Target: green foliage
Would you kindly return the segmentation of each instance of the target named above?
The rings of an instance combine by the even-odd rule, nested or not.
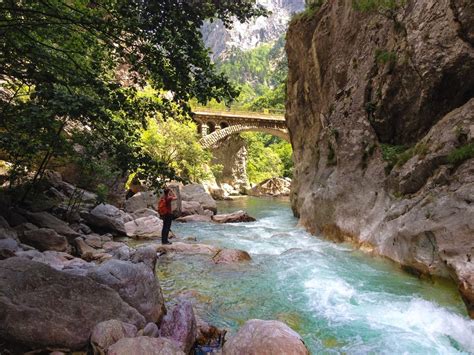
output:
[[[173,119],[164,120],[158,116],[158,119],[149,119],[147,129],[142,131],[141,140],[144,151],[155,161],[164,163],[172,169],[178,176],[187,181],[197,182],[210,176],[206,167],[210,162],[212,157],[211,153],[203,149],[198,140],[197,129],[196,124],[190,121],[179,122]],[[158,182],[164,182],[168,176],[156,176]]]
[[[356,10],[364,12],[378,11],[395,10],[406,4],[406,0],[353,0],[353,5]]]
[[[202,104],[214,97],[218,101],[228,101],[237,96],[237,91],[222,74],[217,74],[202,40],[200,29],[205,20],[219,18],[228,26],[235,17],[243,22],[252,16],[264,14],[264,10],[252,0],[218,2],[205,0],[179,1],[123,0],[99,2],[76,0],[67,1],[5,0],[0,8],[0,49],[0,95],[0,150],[8,161],[12,163],[10,178],[11,185],[33,178],[33,182],[40,180],[44,170],[53,159],[67,157],[80,135],[96,143],[92,146],[98,160],[105,156],[115,164],[114,170],[138,170],[154,174],[158,171],[172,175],[172,170],[163,163],[151,160],[137,143],[137,130],[145,124],[146,118],[162,111],[173,116],[170,99],[180,105],[194,97]],[[147,82],[155,91],[154,97],[139,94]],[[165,91],[173,92],[167,99],[161,93]]]
[[[421,156],[425,156],[428,152],[428,146],[424,143],[421,142],[410,148],[406,146],[402,145],[396,145],[382,144],[381,146],[383,159],[388,163],[385,170],[387,174],[395,167],[402,166],[409,160],[413,157],[417,155]]]
[[[462,146],[454,150],[448,155],[447,159],[449,163],[454,165],[458,165],[465,161],[474,157],[474,143],[470,143]]]
[[[397,60],[397,54],[394,52],[381,49],[377,49],[375,53],[375,57],[377,61],[384,64],[388,63],[393,64],[395,64]]]
[[[328,143],[328,151],[327,162],[328,166],[338,165],[337,164],[337,160],[334,148],[331,143]]]
[[[247,160],[247,174],[251,183],[258,183],[269,178],[276,177],[292,177],[293,164],[291,156],[292,152],[291,145],[287,142],[280,139],[274,136],[262,133],[247,132],[241,134],[247,144],[248,155]]]
[[[109,193],[109,188],[105,184],[99,183],[101,184],[98,184],[95,191],[97,196],[96,202],[97,204],[106,203],[107,201],[107,197]]]
[[[305,9],[303,12],[297,13],[292,17],[291,22],[299,21],[299,20],[307,18],[311,18],[321,7],[326,1],[327,0],[305,0]]]

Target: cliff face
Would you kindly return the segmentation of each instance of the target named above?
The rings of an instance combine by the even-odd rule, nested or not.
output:
[[[304,8],[305,0],[257,0],[257,3],[265,7],[270,13],[268,17],[261,17],[254,19],[247,23],[242,23],[235,21],[231,29],[226,29],[220,20],[204,25],[202,29],[203,37],[205,44],[212,50],[212,59],[225,58],[231,48],[237,48],[244,51],[254,48],[263,43],[271,42],[276,40],[286,31],[290,17],[294,13],[301,12]]]
[[[287,37],[287,52],[289,63],[287,121],[294,150],[295,170],[292,193],[292,206],[302,225],[311,231],[339,241],[350,240],[364,248],[398,262],[412,272],[455,278],[470,314],[474,318],[474,162],[472,158],[474,129],[474,2],[466,0],[438,0],[410,1],[391,18],[375,13],[358,12],[353,8],[352,0],[329,0],[316,14],[291,22]]]

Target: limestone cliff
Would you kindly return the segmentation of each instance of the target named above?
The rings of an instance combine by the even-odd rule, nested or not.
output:
[[[295,169],[292,191],[292,206],[302,225],[311,231],[339,241],[350,240],[367,249],[401,263],[406,268],[416,273],[451,277],[456,280],[471,317],[474,317],[474,161],[472,157],[474,148],[474,2],[465,0],[437,0],[409,1],[392,16],[354,10],[352,0],[328,0],[314,15],[301,17],[291,23],[287,37],[287,51],[289,63],[287,121],[294,150]]]

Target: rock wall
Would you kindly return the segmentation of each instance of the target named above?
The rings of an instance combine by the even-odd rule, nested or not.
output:
[[[474,318],[474,265],[471,257],[474,251],[474,161],[472,157],[474,129],[474,2],[462,0],[441,0],[409,1],[391,17],[377,13],[355,11],[352,0],[329,0],[314,15],[301,17],[291,23],[287,37],[287,51],[289,62],[288,94],[286,118],[294,151],[295,167],[291,198],[293,211],[308,230],[338,241],[350,240],[370,251],[390,258],[415,273],[451,277],[456,280],[470,313]]]
[[[246,171],[247,153],[246,144],[243,138],[238,135],[231,135],[222,142],[218,147],[213,150],[213,154],[214,158],[212,164],[221,164],[223,168],[222,172],[216,176],[216,182],[219,184],[227,184],[233,187],[237,191],[243,193],[250,187]]]

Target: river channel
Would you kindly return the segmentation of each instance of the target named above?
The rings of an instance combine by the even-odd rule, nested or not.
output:
[[[214,265],[208,257],[183,255],[165,256],[159,259],[157,271],[166,299],[171,300],[180,292],[194,290],[198,295],[197,313],[205,320],[219,327],[228,329],[231,335],[250,318],[282,320],[300,334],[313,354],[465,354],[474,353],[474,321],[468,318],[462,301],[453,285],[439,281],[421,280],[402,272],[397,265],[387,260],[369,256],[347,244],[335,244],[307,233],[297,225],[297,219],[293,217],[288,200],[262,199],[248,197],[219,203],[219,214],[243,209],[256,218],[257,222],[221,225],[204,223],[173,224],[173,231],[182,238],[193,237],[200,243],[245,250],[252,256],[252,262],[242,265]]]

